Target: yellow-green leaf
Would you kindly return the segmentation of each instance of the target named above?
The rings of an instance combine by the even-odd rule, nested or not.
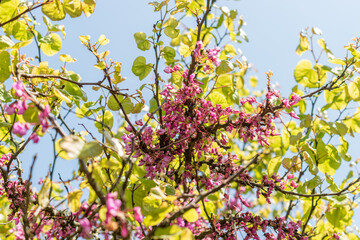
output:
[[[189,210],[183,214],[184,219],[188,221],[189,222],[196,222],[198,220],[199,216],[196,210],[195,209],[191,209]]]
[[[69,135],[59,140],[59,142],[57,152],[60,153],[58,152],[62,151],[66,153],[66,155],[63,154],[61,157],[66,160],[73,159],[74,159],[78,156],[84,145],[84,142],[77,136],[73,135]]]
[[[282,160],[281,156],[279,156],[272,158],[269,162],[267,168],[268,176],[271,176],[276,175],[281,165],[282,161]]]
[[[81,16],[83,9],[82,10],[82,5],[80,0],[63,0],[64,8],[66,13],[70,15],[70,17],[74,18],[77,17]]]
[[[72,213],[76,212],[80,209],[81,205],[81,204],[80,200],[83,193],[80,189],[78,189],[72,192],[69,192],[68,197],[68,205]]]
[[[9,37],[5,36],[0,36],[0,50],[3,50],[11,48],[14,46],[14,43]]]
[[[102,154],[102,150],[103,150],[101,146],[98,142],[94,141],[92,141],[84,144],[78,156],[79,159],[87,159],[96,157]]]
[[[89,16],[94,12],[95,8],[96,1],[94,0],[84,0],[82,3],[82,8],[84,12],[85,16]]]
[[[76,62],[76,59],[71,57],[70,55],[66,54],[61,54],[59,57],[60,61],[64,62],[73,63],[71,62]]]
[[[41,43],[40,41],[40,47],[43,52],[48,56],[52,56],[59,52],[61,49],[62,45],[62,41],[59,35],[55,33],[52,33],[44,37],[44,41],[43,39]]]
[[[221,75],[219,74],[224,74],[232,71],[234,68],[233,64],[229,61],[225,60],[222,60],[220,64],[216,69],[216,74]]]
[[[53,21],[58,21],[64,19],[66,14],[65,13],[63,3],[59,0],[54,0],[54,1],[47,3],[42,6],[42,12]]]
[[[294,73],[295,80],[300,84],[304,86],[304,87],[315,88],[322,86],[326,81],[326,72],[321,71],[320,67],[318,70],[319,72],[315,71],[312,67],[311,61],[307,60],[301,60],[301,62],[300,60],[295,68]]]
[[[98,43],[101,45],[105,45],[109,43],[110,41],[111,40],[107,39],[105,35],[101,35],[98,40]]]
[[[0,82],[3,82],[10,77],[11,73],[10,55],[7,51],[0,51],[0,60],[1,58],[0,65]]]
[[[152,70],[152,64],[147,64],[146,61],[145,57],[141,56],[139,56],[134,60],[132,68],[132,72],[137,76],[139,77],[139,80],[143,80]]]
[[[147,37],[145,33],[143,32],[138,32],[134,34],[134,38],[138,48],[143,51],[149,50],[151,46],[150,42],[149,41],[146,37]]]

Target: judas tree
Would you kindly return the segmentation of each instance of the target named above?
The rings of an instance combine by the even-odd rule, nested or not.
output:
[[[96,0],[43,0],[39,1],[1,0],[0,5],[0,25],[3,31],[0,41],[1,158],[0,171],[1,239],[291,239],[360,239],[352,223],[360,186],[356,163],[348,153],[349,141],[360,132],[360,110],[356,107],[360,97],[360,79],[358,75],[360,64],[359,37],[346,47],[346,57],[336,58],[327,46],[318,27],[302,31],[296,53],[301,55],[307,51],[312,58],[299,61],[294,70],[295,85],[289,93],[281,92],[274,87],[272,71],[265,73],[267,83],[262,86],[265,90],[254,92],[258,78],[247,76],[252,67],[235,46],[248,39],[243,29],[244,21],[237,11],[215,5],[216,0],[170,0],[149,2],[159,18],[152,28],[134,34],[134,43],[140,51],[152,52],[154,61],[135,55],[123,60],[135,59],[132,64],[132,72],[138,81],[136,90],[127,90],[128,81],[121,73],[121,62],[114,60],[104,46],[110,42],[103,34],[96,41],[88,36],[78,36],[84,50],[103,77],[93,81],[84,81],[70,66],[76,59],[67,54],[59,54],[65,34],[63,25],[53,23],[69,16],[73,18],[94,14]],[[35,153],[30,169],[21,168],[23,159],[35,144],[52,149],[55,154],[49,156],[52,162],[48,174],[40,179],[32,172],[40,164]],[[55,181],[55,161],[78,161],[73,178]],[[52,61],[42,61],[43,54],[58,57],[64,64],[58,70]],[[43,33],[37,29],[39,23],[47,28]],[[74,119],[81,121],[80,125],[74,123]],[[45,141],[46,136],[53,141]]]

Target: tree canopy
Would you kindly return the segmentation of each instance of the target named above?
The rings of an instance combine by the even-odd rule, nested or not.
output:
[[[237,47],[249,39],[244,29],[245,22],[239,11],[216,5],[216,0],[174,0],[154,1],[149,3],[158,17],[152,28],[134,34],[133,44],[140,50],[130,59],[116,59],[106,47],[112,43],[104,34],[97,38],[86,35],[78,36],[84,51],[90,58],[85,64],[98,70],[102,77],[94,81],[83,80],[71,64],[76,61],[76,56],[60,53],[66,33],[61,21],[66,17],[75,18],[95,14],[96,0],[40,0],[36,1],[2,0],[0,4],[0,104],[0,239],[279,239],[359,239],[359,233],[353,221],[358,202],[360,176],[357,169],[358,159],[348,153],[349,146],[360,131],[360,76],[360,38],[355,38],[345,47],[346,56],[335,57],[323,38],[321,30],[315,27],[301,30],[295,53],[302,58],[295,67],[292,92],[285,93],[276,88],[272,71],[265,72],[267,83],[258,87],[258,78],[251,74],[252,65]],[[36,180],[32,171],[41,165],[35,153],[30,169],[21,167],[26,150],[32,148],[36,143],[54,152],[47,157],[52,161],[46,176]],[[73,178],[54,181],[56,161],[76,161],[78,165]],[[133,59],[131,80],[122,74],[122,63]],[[154,59],[148,59],[140,53],[152,52]],[[138,88],[134,91],[127,88],[135,81]],[[44,55],[51,57],[49,61],[42,61]],[[59,58],[63,66],[55,66]],[[52,141],[43,141],[46,134]]]

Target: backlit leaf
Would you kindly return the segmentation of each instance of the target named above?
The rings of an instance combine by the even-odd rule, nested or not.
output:
[[[53,21],[58,21],[64,19],[66,14],[65,13],[63,3],[59,0],[55,0],[53,1],[43,5],[42,8],[42,12]]]
[[[49,35],[45,36],[43,40],[40,43],[40,47],[43,52],[48,56],[52,56],[59,52],[61,49],[62,45],[62,41],[59,35],[55,33],[50,33]]]
[[[146,61],[145,57],[141,56],[139,56],[134,60],[132,68],[132,72],[137,76],[139,77],[139,80],[143,80],[152,70],[152,64],[147,64]]]

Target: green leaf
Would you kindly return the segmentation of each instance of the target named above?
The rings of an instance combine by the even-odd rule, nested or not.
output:
[[[11,48],[14,46],[14,43],[9,37],[5,36],[0,36],[0,50],[3,50]]]
[[[139,77],[139,80],[143,80],[152,70],[152,64],[146,64],[146,60],[145,57],[141,56],[139,56],[134,60],[132,68],[132,72],[137,76]]]
[[[281,165],[282,161],[282,160],[281,156],[277,156],[273,158],[269,161],[269,162],[267,166],[268,177],[269,176],[271,176],[276,175]]]
[[[170,195],[175,196],[176,194],[176,190],[173,186],[169,185],[166,185],[166,187],[165,191],[166,195]]]
[[[5,103],[7,103],[12,101],[12,98],[10,94],[2,87],[0,87],[0,102]]]
[[[220,64],[216,69],[216,74],[221,75],[219,74],[224,74],[232,71],[234,68],[233,64],[229,61],[225,60],[222,60]]]
[[[166,27],[164,31],[164,32],[168,37],[172,38],[172,39],[177,37],[179,34],[180,30],[178,29],[177,29],[170,27]]]
[[[39,112],[38,108],[35,106],[30,106],[32,107],[28,107],[28,109],[24,112],[23,117],[26,122],[33,123],[39,123],[39,117],[38,119]]]
[[[191,240],[195,239],[191,231],[187,228],[181,228],[177,225],[173,225],[163,228],[157,228],[154,234],[155,238],[155,239],[159,239],[178,240]]]
[[[212,92],[208,97],[213,104],[215,105],[219,104],[223,106],[221,107],[227,107],[228,105],[226,98],[224,95],[218,92]]]
[[[80,209],[81,205],[81,204],[80,200],[83,193],[81,190],[78,189],[72,192],[69,192],[68,197],[68,205],[72,213],[76,212]]]
[[[81,159],[85,159],[94,158],[102,154],[103,149],[99,143],[95,141],[93,141],[85,143],[79,153],[78,158]]]
[[[31,38],[30,40],[19,42],[18,42],[11,48],[16,49],[20,49],[20,48],[28,45],[32,43],[33,40]]]
[[[114,111],[118,111],[120,108],[120,106],[118,102],[120,102],[120,104],[123,98],[123,96],[121,95],[116,95],[116,100],[114,96],[115,95],[111,95],[108,100],[108,106],[110,110]]]
[[[346,62],[340,59],[334,59],[336,58],[332,59],[327,60],[331,63],[341,65],[346,65]]]
[[[312,190],[316,187],[320,185],[322,183],[322,179],[319,176],[315,176],[315,177],[303,184],[306,184],[309,189]]]
[[[334,175],[336,170],[340,167],[341,163],[341,158],[339,157],[337,149],[333,146],[329,144],[325,146],[325,150],[321,150],[323,151],[323,154],[321,158],[319,158],[319,160],[318,169],[322,172],[332,176],[333,175]],[[319,150],[316,151],[319,153]]]
[[[251,77],[250,78],[249,83],[250,81],[250,86],[254,88],[257,86],[258,81],[257,77],[253,76]]]
[[[82,35],[84,36],[79,36],[79,40],[84,44],[84,43],[88,43],[91,38],[89,35]]]
[[[82,8],[86,17],[88,17],[94,12],[95,8],[96,1],[94,0],[84,0],[82,3]]]
[[[101,35],[98,40],[98,43],[101,45],[105,45],[109,43],[110,41],[105,35]]]
[[[132,112],[134,108],[134,104],[132,103],[131,98],[126,98],[122,101],[121,102],[121,103],[123,107],[126,114],[130,114]]]
[[[66,54],[62,54],[60,55],[59,56],[59,60],[63,62],[66,62],[71,63],[76,62],[76,59],[71,57],[70,55]]]
[[[162,49],[164,58],[166,60],[168,64],[170,64],[174,62],[174,57],[175,59],[176,54],[175,50],[171,47],[167,46],[165,46],[163,50]]]
[[[165,24],[166,28],[165,26],[164,32],[168,37],[172,38],[176,38],[179,34],[180,31],[177,29],[176,28],[178,25],[179,23],[172,15]]]
[[[0,2],[0,21],[1,23],[5,22],[9,20],[13,17],[17,15],[17,8],[20,2],[20,0],[3,0],[1,1]]]
[[[237,52],[235,48],[232,44],[227,44],[224,46],[224,50],[227,55],[236,56],[237,54]]]
[[[62,41],[59,35],[55,33],[51,33],[40,40],[39,39],[41,51],[42,50],[47,56],[52,56],[59,52],[61,49],[62,45]]]
[[[179,48],[179,54],[184,57],[189,57],[191,54],[191,49],[188,45],[182,44]]]
[[[355,101],[359,101],[360,99],[360,78],[358,77],[357,77],[353,80],[355,81],[350,82],[350,84],[346,87],[348,88],[348,92],[351,98]]]
[[[80,0],[63,0],[64,8],[66,13],[70,15],[70,17],[74,18],[77,17],[81,16],[82,12],[82,5]]]
[[[343,223],[343,221],[342,221],[347,215],[347,211],[345,207],[341,205],[336,205],[329,209],[331,210],[326,212],[326,217],[329,222],[335,227],[341,227]]]
[[[166,204],[165,203],[159,208],[158,208],[149,215],[146,216],[143,222],[145,226],[154,226],[158,224],[163,220],[165,219],[165,218],[171,210],[172,208]]]
[[[184,219],[188,221],[189,222],[196,222],[198,220],[199,216],[196,210],[195,209],[191,209],[187,211],[183,214]]]
[[[151,98],[150,101],[150,107],[149,112],[152,113],[158,108],[157,102],[155,98]]]
[[[143,51],[149,50],[151,46],[150,42],[147,38],[146,34],[143,32],[138,32],[134,34],[134,38],[138,48]]]
[[[40,206],[44,208],[49,204],[49,191],[51,184],[50,180],[47,177],[43,182],[43,184],[38,194],[38,199],[37,197]]]
[[[326,73],[325,73],[319,69],[319,73],[313,69],[312,68],[311,62],[308,60],[300,60],[295,68],[294,73],[295,80],[300,84],[304,86],[304,87],[315,88],[322,86],[326,81]],[[319,79],[319,75],[321,76]]]
[[[161,205],[162,201],[161,199],[151,195],[144,198],[142,204],[142,208],[144,215],[152,214],[154,212],[158,209],[159,209],[160,205]]]
[[[100,132],[102,132],[104,128],[103,125],[107,126],[111,129],[113,125],[113,115],[110,111],[106,110],[103,115],[98,116],[97,119],[100,122],[95,122],[95,125]],[[99,123],[102,122],[103,124]]]
[[[51,23],[50,19],[45,16],[43,16],[43,20],[48,29],[49,32],[57,32],[61,31],[64,37],[66,36],[65,29],[64,25],[54,24]]]
[[[18,20],[12,27],[12,34],[14,38],[20,41],[23,41],[30,40],[33,36],[29,28],[24,20]]]
[[[44,14],[52,20],[54,21],[58,21],[64,19],[66,14],[65,13],[63,5],[61,1],[59,0],[55,0],[53,1],[43,5],[42,8],[42,10],[43,14]]]
[[[0,65],[0,82],[3,82],[11,76],[11,69],[10,54],[6,51],[0,51],[0,60],[1,58]]]
[[[329,107],[332,109],[340,110],[345,108],[351,99],[347,97],[347,87],[346,85],[342,85],[341,87],[334,89],[331,91],[327,91],[327,89],[324,93],[324,96],[327,104],[329,104],[328,108]]]
[[[296,53],[300,56],[301,56],[303,52],[307,51],[309,48],[309,42],[307,36],[305,36],[300,33],[299,36],[300,40],[300,44],[298,46],[296,50]]]
[[[78,156],[84,145],[84,142],[77,136],[73,135],[69,135],[59,140],[58,148],[57,146],[56,148],[57,152],[63,151],[66,154],[61,154],[63,155],[59,156],[66,160],[74,159]]]
[[[53,89],[54,95],[60,99],[66,102],[67,103],[71,103],[71,101],[67,95],[68,95],[68,93],[62,89],[54,88]]]

